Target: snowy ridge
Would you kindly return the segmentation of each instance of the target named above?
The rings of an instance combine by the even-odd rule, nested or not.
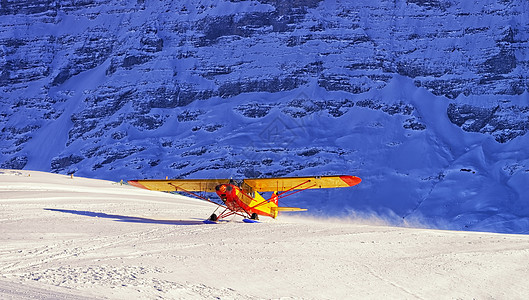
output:
[[[0,168],[29,169],[115,180],[174,177],[197,178],[353,174],[364,179],[360,186],[346,190],[311,192],[296,200],[318,215],[376,214],[396,224],[419,222],[427,226],[455,229],[527,233],[529,213],[525,185],[529,178],[527,136],[529,111],[528,86],[528,21],[524,13],[529,10],[527,1],[482,1],[478,4],[450,1],[229,1],[57,1],[3,1],[0,5],[0,104]]]

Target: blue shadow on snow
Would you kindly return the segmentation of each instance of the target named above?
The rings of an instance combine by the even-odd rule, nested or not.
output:
[[[128,216],[118,215],[87,211],[70,210],[45,208],[44,210],[59,212],[92,217],[113,219],[119,222],[142,223],[154,224],[175,225],[202,225],[206,224],[202,221],[182,220],[160,220]]]

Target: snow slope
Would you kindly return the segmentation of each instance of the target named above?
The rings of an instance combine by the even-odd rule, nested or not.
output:
[[[29,171],[0,170],[0,299],[119,299],[130,298],[153,299],[327,299],[350,298],[375,299],[387,298],[410,299],[471,299],[525,299],[529,293],[525,278],[529,275],[529,236],[522,235],[430,230],[385,226],[381,220],[333,219],[320,219],[282,215],[277,220],[267,219],[260,224],[246,224],[237,219],[216,225],[203,224],[201,220],[215,208],[209,203],[174,195],[142,190],[112,182]]]
[[[290,199],[310,209],[311,214],[321,216],[377,215],[395,224],[419,223],[435,228],[516,233],[529,232],[529,136],[529,77],[529,36],[528,1],[491,0],[470,2],[437,0],[377,1],[306,0],[298,1],[247,0],[181,1],[104,0],[84,1],[21,0],[0,2],[0,168],[38,170],[110,180],[173,177],[182,178],[254,177],[351,174],[363,178],[362,184],[353,189],[317,192]]]

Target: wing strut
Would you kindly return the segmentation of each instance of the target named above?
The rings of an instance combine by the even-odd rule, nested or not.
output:
[[[291,192],[292,193],[279,197],[278,196],[278,200],[283,198],[288,197],[300,192],[304,191],[313,187],[317,185],[315,184],[306,188]]]
[[[168,185],[175,187],[175,191],[178,191],[180,188],[180,190],[193,196],[200,199],[222,206],[223,205],[217,204],[219,203],[214,202],[209,199],[199,195],[187,190],[177,186],[172,183],[169,182]]]
[[[297,190],[298,191],[291,191],[297,188],[310,182],[310,180],[308,180],[292,188],[277,195],[278,196],[278,200],[283,198],[288,197],[295,194],[311,188],[317,185],[318,184],[314,184],[305,188]],[[284,195],[285,194],[287,195]]]
[[[310,180],[308,180],[304,182],[287,190],[282,192],[276,195],[279,196],[286,193],[291,191],[297,188],[298,187],[299,187],[310,182]],[[284,197],[286,197],[285,195]]]

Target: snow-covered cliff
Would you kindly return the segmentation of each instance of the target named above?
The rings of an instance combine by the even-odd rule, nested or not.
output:
[[[416,221],[445,228],[522,232],[529,231],[529,193],[525,187],[529,181],[529,103],[528,94],[529,34],[528,1],[489,0],[476,2],[435,0],[379,1],[268,1],[144,1],[94,0],[72,1],[31,0],[22,1],[4,0],[0,2],[0,167],[69,173],[114,180],[138,178],[175,177],[197,178],[282,176],[347,173],[362,177],[362,184],[352,189],[309,193],[297,199],[316,213],[327,214],[374,213],[397,222]]]

